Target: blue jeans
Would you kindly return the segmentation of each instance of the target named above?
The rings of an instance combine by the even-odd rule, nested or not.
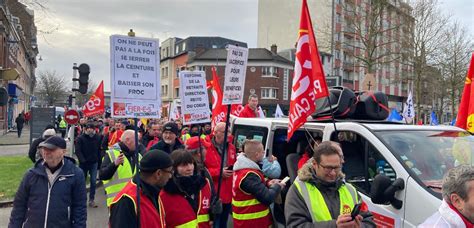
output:
[[[80,163],[79,166],[83,171],[84,175],[87,181],[87,176],[90,175],[90,182],[89,197],[89,201],[93,201],[95,197],[96,182],[97,176],[97,167],[98,163],[97,162],[95,163]]]
[[[215,219],[213,227],[216,228],[227,228],[227,222],[232,209],[232,205],[230,204],[222,204],[223,208],[222,213]]]

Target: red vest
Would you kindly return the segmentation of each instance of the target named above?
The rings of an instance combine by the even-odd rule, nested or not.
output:
[[[252,195],[241,190],[240,186],[243,180],[249,173],[253,173],[259,176],[263,184],[265,181],[263,173],[259,170],[255,169],[243,169],[234,172],[233,177],[233,188],[232,211],[233,223],[235,228],[240,227],[246,228],[247,227],[268,227],[272,225],[272,219],[269,207],[261,203]]]
[[[159,210],[159,214],[151,200],[140,191],[140,224],[142,228],[151,228],[149,227],[158,228],[165,228],[166,226],[164,217],[163,204],[160,198],[158,200]],[[122,190],[115,198],[112,203],[111,206],[117,202],[122,198],[120,197],[127,197],[134,201],[133,202],[135,207],[135,213],[137,209],[136,206],[137,205],[136,200],[136,194],[137,190],[136,188],[136,184],[130,181],[129,181],[125,187]]]
[[[188,227],[193,228],[197,227],[202,228],[210,228],[209,210],[211,203],[211,190],[209,180],[206,179],[207,183],[201,190],[199,193],[199,198],[198,213],[195,212],[187,200],[183,195],[179,194],[172,194],[165,191],[160,191],[160,198],[163,203],[163,210],[165,213],[165,219],[167,227]]]

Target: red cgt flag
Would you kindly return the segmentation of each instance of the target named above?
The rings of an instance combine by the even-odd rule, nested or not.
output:
[[[294,73],[290,106],[289,113],[288,136],[288,141],[292,136],[294,131],[304,124],[309,116],[317,109],[315,103],[316,99],[328,96],[328,90],[320,58],[316,40],[314,34],[310,16],[306,0],[303,0],[301,13],[299,34],[298,39],[296,53]]]
[[[474,53],[473,51],[470,66],[466,78],[462,98],[460,103],[455,126],[465,129],[470,132],[474,134],[474,84],[471,82],[474,78]]]
[[[213,79],[210,83],[212,90],[212,113],[211,126],[214,127],[217,123],[225,121],[227,112],[226,108],[223,104],[222,106],[223,93],[219,83],[219,79],[215,67],[212,67],[212,75]]]
[[[102,80],[95,92],[85,104],[82,109],[85,117],[100,115],[104,113],[105,112],[104,103],[105,105],[104,95],[103,82]]]

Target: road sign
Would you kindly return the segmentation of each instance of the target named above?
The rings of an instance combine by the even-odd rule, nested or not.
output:
[[[32,118],[29,123],[30,123],[30,145],[33,140],[42,136],[43,132],[48,125],[49,125],[54,127],[55,123],[55,108],[44,108],[32,107],[31,110],[31,118]]]
[[[65,113],[65,117],[64,118],[66,123],[71,124],[71,125],[76,124],[79,120],[79,114],[76,110],[72,109],[70,110],[69,110]]]

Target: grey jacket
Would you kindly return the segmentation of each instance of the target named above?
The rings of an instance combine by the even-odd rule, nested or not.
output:
[[[298,176],[299,180],[310,183],[319,189],[327,205],[333,220],[313,223],[311,215],[307,206],[302,196],[294,184],[290,188],[287,194],[285,204],[285,215],[287,227],[316,227],[321,228],[332,227],[336,227],[336,220],[340,213],[340,201],[338,191],[339,188],[345,184],[343,180],[344,176],[341,172],[338,180],[334,183],[325,182],[317,178],[313,168],[312,167],[312,162],[307,162],[298,172]],[[369,212],[360,212],[363,217],[362,223],[362,227],[377,227],[373,222],[372,214]]]

